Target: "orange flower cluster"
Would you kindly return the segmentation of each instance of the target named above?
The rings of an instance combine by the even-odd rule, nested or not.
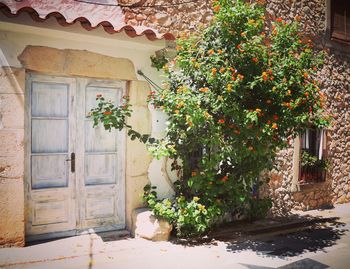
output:
[[[219,12],[221,8],[220,5],[217,5],[213,7],[213,11],[216,13],[218,13]]]
[[[225,120],[223,119],[219,119],[218,122],[220,124],[224,124],[225,122]]]
[[[228,181],[228,176],[225,175],[225,176],[220,180],[224,183]]]

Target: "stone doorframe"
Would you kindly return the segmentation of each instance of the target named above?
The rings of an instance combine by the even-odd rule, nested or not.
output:
[[[133,111],[132,115],[129,119],[128,123],[141,133],[151,134],[151,115],[146,102],[150,87],[147,82],[137,80],[135,69],[133,64],[130,60],[122,58],[115,58],[83,50],[66,49],[62,50],[53,48],[38,46],[27,46],[18,58],[23,67],[26,71],[35,72],[47,75],[74,77],[86,77],[100,79],[120,80],[127,81],[127,92],[130,97],[130,101]],[[125,183],[126,199],[125,203],[126,213],[126,225],[129,230],[132,228],[131,217],[133,209],[143,206],[141,198],[144,185],[149,184],[148,175],[148,168],[152,158],[148,153],[145,145],[137,141],[133,141],[126,139],[125,174]],[[25,171],[23,165],[24,177],[26,177]]]

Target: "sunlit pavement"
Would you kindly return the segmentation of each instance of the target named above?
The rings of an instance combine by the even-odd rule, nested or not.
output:
[[[251,237],[240,238],[236,241],[229,242],[219,241],[193,246],[188,246],[166,242],[152,242],[140,239],[124,239],[116,241],[110,241],[95,234],[91,234],[57,240],[24,248],[0,249],[0,268],[43,268],[47,269],[58,268],[102,268],[127,269],[150,268],[155,269],[160,268],[164,269],[183,268],[217,268],[232,269],[249,268],[253,269],[264,268],[287,268],[318,269],[329,268],[346,269],[350,268],[350,204],[336,206],[333,210],[315,211],[309,211],[308,214],[326,217],[340,217],[336,222],[306,228],[302,230],[292,231],[282,234],[267,234]]]

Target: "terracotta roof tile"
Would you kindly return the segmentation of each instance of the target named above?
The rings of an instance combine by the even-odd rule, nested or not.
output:
[[[150,40],[162,39],[171,40],[175,39],[171,33],[160,34],[157,30],[144,26],[132,26],[125,23],[126,20],[121,7],[110,5],[97,5],[70,0],[0,0],[0,9],[8,16],[16,16],[22,12],[28,12],[35,21],[43,21],[51,17],[55,17],[60,25],[67,26],[79,21],[86,30],[91,30],[100,26],[104,27],[105,31],[109,33],[114,33],[123,31],[131,37],[134,37],[144,35]]]

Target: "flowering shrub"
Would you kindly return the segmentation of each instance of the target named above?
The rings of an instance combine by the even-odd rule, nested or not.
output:
[[[263,170],[272,168],[277,151],[287,146],[287,140],[300,134],[309,124],[321,128],[329,124],[329,120],[323,111],[324,98],[314,77],[322,62],[323,53],[314,49],[312,40],[303,36],[299,24],[299,16],[291,23],[278,18],[270,23],[265,19],[265,9],[261,1],[251,4],[244,1],[219,0],[214,3],[215,17],[210,26],[197,35],[183,36],[177,44],[178,55],[173,61],[164,67],[168,80],[164,88],[150,94],[149,101],[157,108],[163,109],[169,116],[165,139],[151,142],[152,153],[169,156],[174,159],[173,169],[181,170],[181,176],[176,184],[177,193],[174,201],[167,200],[168,207],[163,211],[158,204],[164,203],[154,198],[150,204],[158,216],[164,216],[177,225],[179,233],[192,235],[205,232],[214,222],[203,219],[197,204],[192,204],[194,197],[200,197],[200,204],[207,208],[215,208],[215,214],[208,214],[209,218],[234,210],[250,215],[258,209],[267,211],[270,204],[268,200],[260,200],[251,192],[261,184],[259,176]],[[108,122],[101,109],[98,114],[103,124],[114,126],[114,121]],[[190,207],[193,213],[183,214],[184,207]],[[205,223],[200,229],[197,223]],[[170,208],[174,215],[168,216]],[[177,164],[180,159],[182,166]]]

